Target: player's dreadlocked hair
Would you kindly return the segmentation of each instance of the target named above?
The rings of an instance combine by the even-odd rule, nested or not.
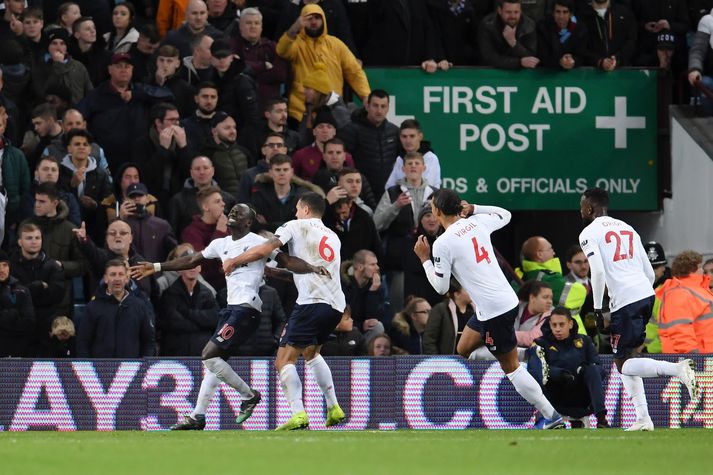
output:
[[[255,221],[256,214],[252,207],[246,204],[238,203],[231,209],[228,215],[228,221],[227,226],[230,227],[235,226],[236,222],[237,222],[237,218],[241,210],[248,210],[251,219]]]
[[[607,191],[601,188],[596,187],[587,189],[583,194],[586,200],[588,200],[591,205],[596,206],[602,208],[608,208],[609,202],[609,195]]]
[[[454,216],[459,215],[462,210],[461,200],[458,194],[449,189],[442,188],[433,193],[433,202],[436,208],[442,212],[445,216]]]

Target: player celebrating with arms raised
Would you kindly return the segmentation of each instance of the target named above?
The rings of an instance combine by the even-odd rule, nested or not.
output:
[[[644,342],[646,325],[651,316],[654,302],[654,273],[638,234],[633,228],[624,222],[606,215],[609,202],[608,191],[598,188],[592,188],[585,191],[581,198],[580,205],[581,216],[586,226],[579,236],[580,245],[590,263],[594,310],[600,328],[604,327],[602,309],[605,285],[610,299],[611,320],[609,326],[615,363],[621,375],[622,382],[635,407],[636,422],[626,430],[652,431],[655,427],[649,415],[642,377],[677,376],[687,388],[692,399],[698,399],[698,387],[694,370],[694,362],[689,359],[674,363],[646,358],[635,358]]]
[[[469,320],[458,343],[457,352],[466,359],[472,351],[484,343],[497,360],[519,394],[539,410],[546,419],[542,428],[549,429],[564,428],[563,420],[544,395],[539,384],[518,362],[514,324],[518,311],[519,301],[499,266],[490,239],[490,234],[503,227],[510,221],[511,215],[507,210],[493,206],[470,205],[462,201],[453,190],[441,189],[434,193],[431,204],[433,213],[446,231],[435,240],[433,247],[433,263],[430,259],[430,248],[424,235],[419,237],[413,250],[421,261],[428,279],[435,290],[441,294],[448,292],[451,273],[475,302],[476,312]]]
[[[313,274],[295,275],[294,279],[298,292],[297,304],[287,322],[276,357],[275,366],[279,373],[282,388],[291,408],[293,416],[276,430],[308,429],[309,424],[302,400],[302,385],[295,366],[300,355],[304,356],[306,364],[313,372],[316,380],[325,397],[328,410],[326,426],[332,426],[343,421],[345,416],[337,401],[331,370],[319,352],[322,345],[340,321],[346,305],[340,282],[340,241],[336,234],[322,223],[321,218],[325,210],[325,200],[317,193],[309,192],[301,196],[296,206],[296,220],[289,221],[276,230],[274,238],[223,264],[224,270],[229,272],[236,267],[263,258],[288,243],[290,255],[298,256],[314,266],[325,266],[331,276]]]

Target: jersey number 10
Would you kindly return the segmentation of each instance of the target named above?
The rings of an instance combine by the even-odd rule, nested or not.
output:
[[[616,243],[615,254],[614,252],[613,261],[616,262],[622,260],[629,259],[633,258],[633,231],[620,231],[620,233],[616,233],[615,231],[608,231],[605,236],[605,240],[607,244],[611,243],[613,239]],[[622,239],[624,236],[628,237],[628,254],[621,249]]]

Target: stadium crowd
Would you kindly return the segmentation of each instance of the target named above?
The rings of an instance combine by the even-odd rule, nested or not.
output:
[[[474,310],[469,296],[454,279],[446,298],[434,292],[412,247],[420,234],[432,244],[441,231],[430,207],[430,197],[441,185],[440,160],[417,120],[389,123],[389,93],[368,82],[362,66],[418,66],[430,74],[456,66],[479,65],[505,69],[594,67],[609,71],[624,66],[656,67],[713,86],[713,64],[709,60],[713,0],[516,0],[494,3],[486,0],[308,0],[139,0],[132,2],[97,0],[75,2],[4,0],[0,14],[0,182],[2,186],[0,272],[0,356],[33,357],[134,358],[148,356],[198,356],[215,329],[219,309],[226,305],[226,279],[217,261],[188,271],[166,272],[138,282],[117,263],[161,262],[202,251],[215,238],[228,236],[227,214],[236,203],[250,203],[257,215],[254,231],[268,235],[294,216],[296,202],[305,190],[320,193],[328,204],[323,220],[341,239],[342,282],[348,305],[322,355],[454,354],[460,334]],[[566,339],[588,334],[598,353],[610,353],[606,325],[593,317],[587,258],[576,243],[565,254],[566,271],[546,237],[534,235],[522,244],[522,259],[513,271],[506,262],[500,263],[521,299],[515,331],[523,360],[533,343],[560,335],[549,326],[552,307],[572,321]],[[648,352],[713,352],[713,262],[690,250],[679,254],[669,269],[661,245],[648,243],[647,254],[657,273],[657,306],[644,343]],[[254,336],[237,350],[236,356],[272,356],[296,295],[293,283],[269,271],[259,294],[263,302],[261,323]],[[361,108],[346,99],[353,94],[364,102]],[[470,358],[490,358],[478,349]]]

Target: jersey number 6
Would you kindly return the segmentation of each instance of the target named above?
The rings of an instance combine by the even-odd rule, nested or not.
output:
[[[332,262],[335,257],[335,253],[332,247],[327,244],[327,236],[323,236],[319,244],[319,249],[318,247],[319,254],[324,260],[328,262]]]
[[[629,259],[633,258],[633,231],[620,231],[620,233],[618,234],[614,231],[608,231],[605,236],[605,240],[607,244],[611,243],[612,239],[616,241],[616,245],[615,252],[613,257],[613,261],[616,262],[622,260]],[[625,252],[622,253],[621,245],[622,243],[622,236],[628,236],[628,254]],[[621,233],[621,238],[619,235]]]

